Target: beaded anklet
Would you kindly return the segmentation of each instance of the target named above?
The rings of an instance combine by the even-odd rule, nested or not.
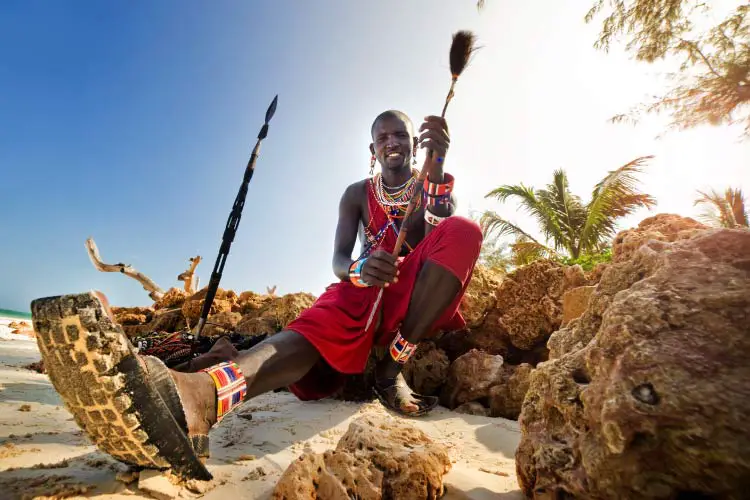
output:
[[[400,364],[405,364],[412,355],[416,352],[417,344],[410,343],[402,336],[400,331],[398,331],[390,346],[389,351],[391,358],[396,362]]]
[[[350,266],[349,271],[349,276],[350,280],[355,286],[362,287],[368,287],[371,285],[365,281],[361,276],[361,271],[364,264],[368,257],[366,257],[353,262]]]
[[[224,362],[202,370],[201,371],[208,373],[213,380],[217,390],[217,423],[221,421],[231,410],[238,406],[243,402],[247,392],[247,387],[245,378],[239,366],[234,362]]]

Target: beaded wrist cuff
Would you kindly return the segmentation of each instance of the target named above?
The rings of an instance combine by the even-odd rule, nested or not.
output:
[[[362,287],[368,287],[371,285],[361,278],[361,271],[364,264],[367,258],[363,258],[352,263],[349,269],[349,276],[350,280],[355,286]]]
[[[424,218],[426,222],[433,226],[437,226],[440,223],[445,219],[448,217],[444,217],[438,216],[432,213],[427,209],[425,209],[424,212]]]
[[[416,352],[417,344],[413,344],[409,342],[403,337],[399,331],[396,335],[390,346],[389,351],[391,358],[396,362],[400,364],[405,364],[412,355]]]
[[[246,380],[239,366],[233,362],[224,362],[202,370],[201,371],[209,373],[216,386],[217,392],[217,423],[221,421],[228,413],[243,402],[247,392]]]
[[[425,179],[423,189],[424,204],[428,206],[436,206],[450,203],[451,195],[454,185],[455,179],[450,173],[444,173],[444,178],[445,182],[441,184],[430,182],[428,177]]]
[[[423,189],[426,194],[430,197],[441,196],[447,195],[451,193],[454,187],[455,178],[449,173],[444,173],[444,183],[441,184],[430,182],[429,177],[425,179]]]

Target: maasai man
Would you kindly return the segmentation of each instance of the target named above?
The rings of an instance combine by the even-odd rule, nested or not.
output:
[[[400,371],[422,340],[442,330],[457,329],[466,325],[458,309],[481,249],[482,233],[476,222],[455,215],[454,177],[443,168],[450,141],[446,120],[430,115],[415,133],[410,119],[400,111],[385,111],[372,124],[370,176],[349,186],[341,197],[333,253],[333,271],[340,281],[329,285],[317,301],[284,329],[247,351],[238,352],[227,342],[218,342],[212,351],[191,362],[187,372],[170,370],[157,358],[137,354],[113,319],[104,296],[96,292],[39,299],[32,303],[34,324],[49,377],[83,429],[103,449],[120,460],[143,467],[172,468],[185,477],[211,478],[200,459],[208,455],[208,431],[244,401],[266,392],[287,386],[302,401],[330,397],[343,383],[345,374],[363,373],[373,346],[383,346],[387,352],[375,367],[375,393],[386,407],[403,415],[422,415],[437,405],[437,398],[413,393]],[[408,221],[407,238],[398,259],[391,256],[406,208],[416,187],[418,171],[411,164],[419,146],[433,151],[437,160],[424,185],[424,194]],[[359,234],[362,250],[357,258],[351,258]],[[382,172],[372,176],[376,161],[380,163]]]

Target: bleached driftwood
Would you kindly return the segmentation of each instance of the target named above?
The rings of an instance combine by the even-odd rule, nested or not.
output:
[[[201,261],[201,256],[197,256],[189,259],[191,263],[190,267],[185,271],[179,275],[178,274],[177,281],[184,281],[184,289],[187,293],[193,295],[196,291],[193,285],[193,281],[195,270],[197,266]]]
[[[268,295],[274,297],[277,286],[275,285],[272,287],[266,287]]]
[[[86,239],[86,247],[90,258],[96,269],[103,272],[119,272],[137,280],[149,294],[149,295],[155,302],[163,297],[165,292],[148,277],[142,273],[136,270],[131,266],[123,263],[113,264],[107,264],[101,261],[98,249],[92,237]]]

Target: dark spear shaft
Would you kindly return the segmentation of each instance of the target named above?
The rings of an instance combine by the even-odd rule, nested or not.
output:
[[[207,291],[200,318],[194,332],[196,341],[200,335],[205,324],[219,285],[228,254],[239,224],[244,206],[249,184],[254,172],[256,161],[262,140],[267,136],[270,121],[276,110],[278,94],[269,106],[265,116],[265,122],[258,135],[256,144],[249,159],[240,188],[231,211],[224,231],[220,248],[208,286]]]

